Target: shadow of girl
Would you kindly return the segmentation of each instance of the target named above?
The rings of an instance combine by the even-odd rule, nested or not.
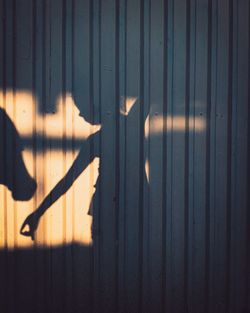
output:
[[[34,240],[36,230],[37,230],[40,220],[43,215],[55,202],[69,190],[75,181],[94,159],[100,157],[99,152],[97,149],[99,139],[98,138],[105,131],[106,125],[103,123],[100,130],[95,133],[91,135],[86,139],[82,140],[80,150],[75,160],[65,175],[55,186],[44,199],[35,211],[30,214],[24,221],[21,227],[20,232],[22,235],[31,237],[32,240]],[[100,188],[100,184],[102,177],[99,175],[95,187],[95,191],[90,202],[91,203],[88,214],[95,216],[94,211],[97,204],[96,198],[97,199]],[[123,114],[122,110],[120,113],[120,118],[127,119],[133,115],[135,111],[135,103],[131,108],[128,114]],[[81,110],[81,115],[86,121],[91,123],[84,109],[79,107],[74,100],[75,105]],[[148,184],[145,171],[144,170],[143,177],[144,183],[147,187]],[[102,160],[100,159],[100,168],[102,165]],[[91,153],[88,152],[92,146]],[[101,171],[99,167],[99,173],[101,173]],[[96,125],[90,124],[94,127]],[[93,219],[93,223],[95,222]],[[92,229],[93,231],[93,224]]]

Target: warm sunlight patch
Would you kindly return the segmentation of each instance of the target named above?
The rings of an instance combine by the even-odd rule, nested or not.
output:
[[[0,92],[0,107],[4,109],[19,134],[20,138],[30,138],[31,145],[24,147],[21,153],[26,169],[30,176],[34,178],[37,184],[36,192],[30,200],[25,201],[13,200],[13,193],[5,186],[0,184],[0,248],[29,247],[35,244],[41,246],[52,246],[74,242],[90,246],[92,242],[91,232],[92,217],[88,213],[90,203],[95,190],[94,186],[98,176],[99,158],[94,159],[75,181],[67,193],[55,202],[42,217],[35,235],[35,241],[20,234],[20,227],[27,216],[36,209],[43,199],[64,176],[78,154],[80,147],[74,146],[74,140],[84,140],[94,133],[100,130],[100,125],[93,125],[88,123],[79,115],[79,111],[75,105],[70,93],[63,97],[59,97],[57,101],[57,111],[53,114],[39,114],[36,101],[30,92],[23,91],[14,93],[10,90],[5,93]],[[56,141],[56,149],[49,143]],[[67,139],[67,150],[62,144]],[[38,135],[41,140],[36,141]]]
[[[167,132],[171,131],[176,132],[183,132],[187,130],[192,131],[199,132],[203,131],[206,127],[206,122],[204,118],[195,116],[196,117],[190,117],[187,119],[183,116],[168,116],[164,118],[161,114],[156,116],[147,116],[144,127],[145,131],[145,137],[147,138],[149,136],[149,132],[152,136],[163,133],[166,129]]]
[[[120,109],[120,113],[123,115],[127,116],[132,108],[136,102],[137,101],[137,97],[133,97],[125,96],[127,97],[122,97],[121,100],[122,105],[121,105]]]

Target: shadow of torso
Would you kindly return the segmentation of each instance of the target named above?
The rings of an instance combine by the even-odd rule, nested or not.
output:
[[[4,110],[0,107],[0,184],[4,185],[12,192],[12,196],[14,200],[23,200],[21,201],[29,200],[33,196],[36,189],[36,183],[34,179],[30,176],[25,166],[22,155],[22,144],[21,139],[14,125]]]

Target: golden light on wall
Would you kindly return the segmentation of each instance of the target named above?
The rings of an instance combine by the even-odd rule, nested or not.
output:
[[[120,113],[125,116],[128,116],[129,113],[132,108],[135,104],[138,98],[139,97],[126,96],[128,97],[121,97],[121,100]]]
[[[199,133],[205,130],[206,126],[206,119],[200,116],[195,116],[186,118],[185,116],[166,116],[166,117],[156,114],[158,115],[147,115],[144,125],[144,132],[146,140],[149,136],[153,137],[155,136],[162,135],[165,131],[166,133],[173,132],[178,133],[187,131]],[[150,183],[150,161],[147,157],[145,161],[144,168],[145,172],[148,183]]]
[[[20,234],[20,227],[27,216],[36,209],[39,204],[65,174],[72,164],[78,154],[80,147],[74,145],[74,140],[80,142],[99,130],[101,126],[88,124],[83,118],[79,116],[79,112],[70,94],[57,99],[57,109],[55,113],[41,115],[38,111],[37,101],[29,91],[14,92],[10,90],[4,93],[0,91],[0,108],[4,109],[23,141],[28,140],[31,144],[23,148],[22,155],[25,166],[30,176],[34,178],[37,184],[37,188],[33,197],[27,201],[15,201],[10,190],[5,185],[0,185],[0,248],[28,247],[34,245],[58,245],[74,241],[87,245],[92,244],[91,231],[92,216],[88,215],[89,206],[94,192],[94,186],[98,176],[99,158],[95,158],[75,181],[69,191],[54,203],[42,217],[36,233],[36,239],[34,243],[30,237],[26,237]],[[71,149],[64,149],[63,144],[64,139],[69,140]],[[35,140],[38,135],[46,146]],[[57,141],[57,146],[49,145],[53,140]]]
[[[148,138],[150,132],[150,135],[156,135],[163,132],[165,127],[167,132],[171,131],[178,132],[182,132],[186,130],[186,129],[190,131],[201,132],[205,130],[206,126],[206,122],[205,118],[198,116],[186,118],[185,116],[168,116],[164,117],[161,115],[150,116],[148,115],[145,122],[145,137]]]

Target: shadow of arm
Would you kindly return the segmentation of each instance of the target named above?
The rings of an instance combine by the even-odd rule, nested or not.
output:
[[[56,185],[51,191],[45,198],[37,209],[36,211],[35,211],[26,218],[21,228],[20,233],[25,236],[31,236],[32,240],[34,237],[34,233],[38,226],[39,220],[43,214],[47,211],[48,208],[70,189],[74,182],[85,169],[92,161],[97,155],[95,153],[89,154],[89,147],[94,141],[97,135],[94,134],[84,141],[80,151],[72,165],[66,174]],[[27,232],[25,229],[28,225],[29,229]]]

